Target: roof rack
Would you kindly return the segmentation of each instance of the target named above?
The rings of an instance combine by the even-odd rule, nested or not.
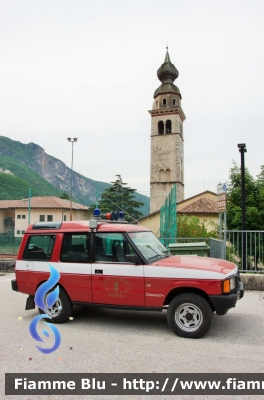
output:
[[[32,229],[34,230],[51,229],[60,229],[62,224],[62,222],[42,222],[44,223],[40,222],[36,222],[38,223],[34,223]]]

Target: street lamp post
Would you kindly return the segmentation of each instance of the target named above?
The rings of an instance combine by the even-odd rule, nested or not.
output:
[[[72,184],[73,168],[73,145],[76,141],[77,143],[78,138],[67,138],[68,141],[71,142],[72,146],[72,150],[71,165],[71,184],[70,201],[70,221],[72,221]]]
[[[243,270],[246,270],[246,264],[247,266],[246,259],[246,217],[245,210],[246,212],[245,201],[245,170],[244,153],[247,152],[246,146],[245,142],[237,145],[241,154],[241,192],[242,212],[242,266]]]

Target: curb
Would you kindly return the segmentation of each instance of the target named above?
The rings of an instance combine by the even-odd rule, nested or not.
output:
[[[240,277],[242,281],[245,285],[245,290],[251,290],[264,291],[264,274],[254,274],[240,273]]]

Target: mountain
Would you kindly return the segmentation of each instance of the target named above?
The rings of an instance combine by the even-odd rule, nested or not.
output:
[[[14,141],[4,136],[0,136],[0,199],[19,199],[27,196],[31,187],[33,196],[49,196],[54,195],[60,197],[63,193],[67,193],[70,197],[71,175],[71,169],[58,159],[45,153],[44,149],[34,143],[24,144],[18,141]],[[96,204],[96,195],[98,199],[102,192],[111,185],[109,183],[93,180],[73,171],[72,176],[72,196],[74,201],[86,205]],[[135,200],[145,203],[140,209],[143,215],[149,214],[149,197],[135,193]]]

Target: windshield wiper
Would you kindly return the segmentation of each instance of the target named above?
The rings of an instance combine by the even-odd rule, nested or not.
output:
[[[159,253],[153,249],[150,245],[147,245],[146,247],[151,249],[155,254],[154,256],[150,257],[147,258],[148,261],[154,258],[163,258],[164,256],[164,254],[163,253]]]
[[[147,248],[149,248],[155,253],[159,256],[163,255],[161,254],[163,253],[159,253],[155,250],[149,245],[146,245]]]
[[[151,259],[155,258],[158,259],[160,258],[164,258],[164,256],[162,255],[154,255],[154,256],[147,258],[148,263]]]

